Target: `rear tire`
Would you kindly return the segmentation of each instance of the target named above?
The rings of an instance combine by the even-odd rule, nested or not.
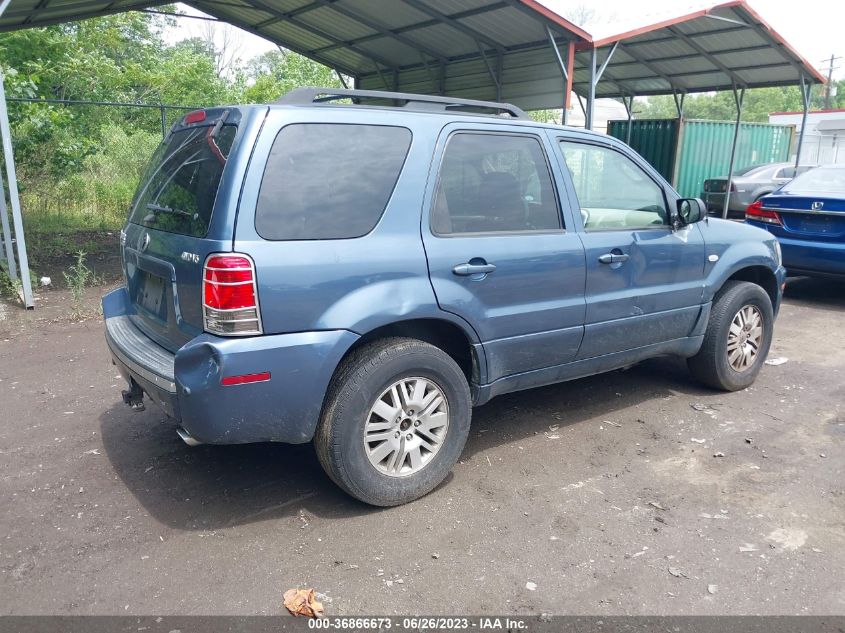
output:
[[[371,505],[390,506],[406,503],[425,495],[442,482],[460,456],[468,436],[471,416],[471,399],[466,377],[455,361],[439,348],[415,339],[391,338],[370,343],[358,349],[342,362],[330,386],[314,440],[316,452],[321,465],[332,480],[352,496]]]
[[[727,281],[717,294],[714,300],[702,346],[699,353],[687,360],[691,374],[699,381],[712,388],[727,391],[738,391],[751,385],[757,377],[771,345],[774,316],[770,298],[762,288],[754,283],[741,281]]]

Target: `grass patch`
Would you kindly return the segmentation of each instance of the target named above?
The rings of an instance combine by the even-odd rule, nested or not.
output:
[[[42,233],[64,233],[80,231],[102,231],[117,230],[121,227],[145,166],[161,139],[160,135],[142,131],[128,132],[114,125],[105,125],[99,131],[97,142],[97,153],[85,157],[72,169],[68,168],[60,173],[48,175],[37,171],[31,174],[22,166],[20,172],[20,197],[27,231]]]
[[[17,297],[16,287],[4,269],[0,267],[0,297],[8,299],[18,298]]]
[[[81,317],[84,312],[84,292],[87,287],[96,285],[98,281],[94,271],[86,265],[86,253],[81,250],[76,253],[76,260],[75,264],[71,265],[67,271],[63,271],[63,275],[67,286],[71,293],[72,299],[72,304],[71,308],[73,316],[77,318]]]
[[[46,234],[96,230],[100,231],[119,230],[126,218],[126,204],[122,209],[118,210],[111,206],[104,206],[93,201],[75,204],[71,202],[57,203],[53,197],[47,198],[30,197],[22,200],[22,204],[26,210],[24,214],[24,221],[29,232]]]

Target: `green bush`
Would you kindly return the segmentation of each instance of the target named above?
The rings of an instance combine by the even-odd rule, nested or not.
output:
[[[160,139],[160,135],[141,130],[128,132],[114,124],[107,124],[100,129],[95,145],[96,151],[83,159],[80,169],[72,175],[61,179],[43,179],[35,186],[22,186],[21,198],[27,227],[37,231],[64,230],[78,228],[116,229],[122,224],[142,172]]]

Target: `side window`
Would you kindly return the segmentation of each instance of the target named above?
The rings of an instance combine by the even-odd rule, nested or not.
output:
[[[578,198],[586,230],[599,230],[651,228],[669,225],[669,216],[662,188],[653,180],[633,161],[623,154],[608,147],[567,141],[561,141],[560,146]]]
[[[795,177],[796,171],[794,167],[788,167],[786,168],[782,168],[776,173],[775,178],[778,179],[791,179]]]
[[[431,216],[431,229],[438,235],[556,230],[561,228],[560,214],[545,153],[539,140],[531,136],[468,132],[454,134],[449,140],[443,155]]]
[[[379,221],[393,192],[411,143],[411,133],[407,128],[371,125],[337,124],[291,124],[281,130],[274,141],[265,169],[257,202],[255,224],[258,234],[266,240],[309,240],[355,238],[369,233]]]

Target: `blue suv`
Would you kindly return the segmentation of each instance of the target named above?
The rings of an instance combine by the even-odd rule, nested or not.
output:
[[[152,158],[133,201],[120,239],[126,285],[103,297],[106,337],[114,361],[128,382],[123,401],[141,410],[145,394],[176,421],[176,430],[186,443],[312,442],[329,477],[350,494],[372,505],[396,505],[422,496],[440,483],[460,456],[469,431],[471,410],[497,395],[609,371],[661,354],[686,357],[693,376],[716,389],[739,390],[754,382],[769,348],[785,275],[777,240],[765,230],[706,217],[701,200],[681,198],[639,155],[613,138],[577,129],[536,123],[512,105],[408,94],[303,87],[272,104],[213,108],[189,113],[175,125]]]

